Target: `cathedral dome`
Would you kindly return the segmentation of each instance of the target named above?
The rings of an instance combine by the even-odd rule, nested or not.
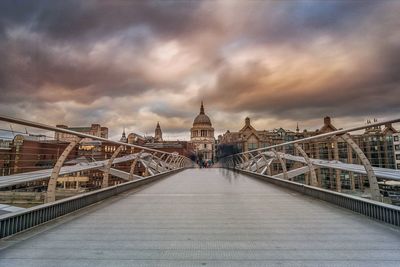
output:
[[[195,120],[194,118],[193,126],[199,125],[207,125],[212,126],[210,118],[205,114],[204,109],[203,103],[202,102],[200,110],[200,114],[196,116]]]
[[[211,127],[211,122],[209,117],[207,115],[203,114],[199,114],[195,119],[193,123],[193,126],[198,125],[205,125],[203,124],[210,125]]]

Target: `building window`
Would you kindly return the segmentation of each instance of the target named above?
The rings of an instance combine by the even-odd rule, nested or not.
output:
[[[400,160],[400,154],[397,154],[396,156],[396,160]]]
[[[204,144],[204,148],[207,148],[207,144]]]
[[[397,169],[400,169],[400,164],[397,164]]]
[[[395,145],[395,150],[400,150],[400,145]]]
[[[399,141],[399,136],[395,135],[397,136],[394,136],[394,141]]]
[[[248,146],[249,151],[250,150],[257,149],[258,148],[257,143],[249,143]]]

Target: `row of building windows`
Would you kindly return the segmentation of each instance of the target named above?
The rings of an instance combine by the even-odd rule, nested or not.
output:
[[[118,147],[119,146],[105,146],[105,152],[114,152]],[[127,149],[127,147],[125,146],[123,146],[122,151],[126,151]]]
[[[197,147],[199,149],[207,149],[207,148],[211,150],[213,147],[213,145],[211,144],[198,144]]]
[[[192,131],[192,137],[212,137],[213,135],[212,131],[206,130],[198,130],[200,131],[194,130],[196,131]]]

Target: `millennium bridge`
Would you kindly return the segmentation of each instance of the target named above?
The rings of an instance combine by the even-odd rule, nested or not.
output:
[[[0,176],[0,187],[4,190],[41,183],[46,186],[46,196],[43,204],[0,215],[0,266],[227,266],[400,266],[400,207],[390,204],[379,188],[380,181],[400,181],[400,170],[374,167],[357,144],[352,140],[352,133],[362,130],[367,126],[344,129],[232,155],[222,158],[216,167],[201,169],[188,158],[177,154],[106,139],[44,124],[0,115],[0,121],[50,132],[64,133],[74,137],[63,149],[52,168]],[[313,158],[305,152],[303,144],[312,140],[340,140],[348,145],[358,159],[355,163]],[[102,174],[100,188],[65,198],[58,198],[58,179],[69,175],[98,169]],[[87,139],[114,144],[116,148],[110,157],[67,165],[68,157],[72,150]],[[363,179],[368,187],[363,189],[362,195],[349,194],[343,191],[340,176],[336,175],[336,190],[323,188],[321,178],[317,172],[322,169],[329,170],[333,173],[346,172],[354,179]],[[400,121],[395,120],[370,124],[368,128]],[[125,182],[111,185],[110,177],[117,177]],[[272,164],[279,164],[280,173],[274,173],[271,169]],[[139,163],[145,171],[139,174],[135,171]],[[122,163],[130,168],[122,170],[117,168]]]

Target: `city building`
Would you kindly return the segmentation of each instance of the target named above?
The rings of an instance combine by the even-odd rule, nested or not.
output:
[[[127,143],[128,142],[128,138],[126,136],[125,130],[124,128],[122,135],[120,139],[120,143],[121,142]]]
[[[158,121],[155,130],[155,136],[148,136],[144,137],[138,134],[134,133],[130,133],[126,139],[127,144],[133,144],[170,153],[177,153],[185,156],[189,158],[195,159],[194,153],[194,149],[192,143],[185,141],[164,141],[162,135],[162,130]],[[120,141],[124,140],[125,132],[124,130]]]
[[[162,136],[162,132],[159,122],[157,122],[157,125],[155,131],[155,137],[154,135],[155,142],[162,142],[163,140]]]
[[[107,127],[103,127],[99,124],[92,124],[91,126],[83,127],[69,127],[65,125],[56,125],[56,127],[65,129],[77,132],[91,135],[104,138],[108,138],[108,129]],[[75,139],[75,136],[70,134],[58,132],[55,132],[55,140],[59,141],[63,141],[70,142]]]
[[[158,150],[170,153],[177,153],[181,155],[185,156],[193,160],[195,160],[195,153],[193,145],[191,142],[183,141],[165,141],[161,142],[151,142],[143,144],[143,146],[149,148]]]
[[[29,172],[53,168],[58,159],[69,143],[65,141],[46,140],[40,136],[19,134],[14,137],[12,141],[6,141],[0,142],[0,176]],[[105,142],[84,138],[69,154],[64,163],[65,167],[77,164],[109,159],[119,146],[110,142]],[[63,188],[69,188],[73,183],[75,189],[89,190],[101,187],[103,176],[103,172],[99,170],[88,170],[70,174],[67,177],[61,176],[59,182],[63,184]],[[44,190],[47,186],[47,181],[43,180],[18,185],[19,189],[32,190]],[[130,171],[130,161],[113,165],[119,169],[128,172]],[[110,175],[109,185],[114,185],[124,182],[121,178]],[[139,162],[134,170],[134,174],[140,175],[145,169]],[[130,147],[124,147],[118,156],[124,156],[133,152]]]
[[[295,132],[281,128],[270,131],[264,130],[256,130],[251,124],[250,118],[246,117],[244,125],[238,132],[232,132],[228,130],[226,133],[219,137],[217,152],[218,157],[220,158],[232,153],[245,152],[251,150],[269,146],[278,144],[290,141],[300,138],[305,135],[298,133],[300,132]]]
[[[11,172],[10,167],[11,149],[12,141],[7,139],[8,140],[0,139],[0,176],[10,175]]]
[[[65,163],[67,165],[73,165],[78,164],[82,162],[88,162],[105,160],[110,158],[119,147],[117,144],[110,142],[93,140],[89,139],[83,139],[80,143],[78,147],[77,157],[76,158]],[[70,176],[86,179],[85,177],[89,178],[85,186],[86,189],[90,190],[100,188],[102,183],[103,177],[103,172],[99,170],[88,170],[90,171],[81,172]],[[137,153],[138,151],[131,147],[127,146],[122,148],[117,157],[122,157],[132,153]],[[123,163],[114,164],[113,167],[126,172],[130,171],[131,162],[121,162]],[[121,179],[110,174],[109,185],[115,185],[121,183],[125,181]],[[135,167],[134,174],[141,175],[145,170],[143,165],[139,162]]]
[[[400,133],[398,132],[394,133],[393,135],[394,151],[395,157],[396,169],[400,169]]]
[[[196,155],[199,161],[215,161],[215,146],[214,129],[210,119],[205,113],[203,102],[201,102],[200,112],[194,120],[193,125],[191,129],[191,142],[194,147]]]
[[[338,129],[332,123],[331,118],[327,116],[324,118],[322,127],[314,131],[305,130],[301,132],[297,124],[295,132],[281,128],[270,131],[257,131],[250,123],[250,119],[246,117],[244,126],[237,132],[232,132],[228,131],[219,138],[219,142],[217,150],[217,156],[221,157],[240,152],[244,152],[258,148],[265,147],[334,131]],[[390,123],[382,127],[370,127],[361,133],[355,133],[350,136],[361,149],[369,160],[372,166],[384,168],[400,168],[400,149],[399,134]],[[323,141],[317,139],[300,143],[303,150],[312,158],[330,160],[339,160],[346,163],[354,163],[361,164],[360,160],[348,144],[340,138],[332,138],[329,140],[324,139]],[[342,181],[342,186],[349,189],[362,188],[367,182],[364,176],[347,172],[323,168],[320,168],[316,171],[322,187],[326,188],[335,189],[336,185],[335,180],[335,176],[340,176]],[[295,150],[293,145],[288,145],[276,148],[278,151],[299,156],[299,152]],[[280,164],[274,161],[271,168],[273,173],[278,173],[282,171]],[[285,160],[287,170],[294,168],[297,163]]]
[[[391,124],[387,124],[382,127],[370,127],[366,129],[364,133],[360,134],[353,135],[353,138],[363,151],[364,153],[371,162],[372,166],[392,169],[396,168],[395,163],[395,155],[394,136],[397,132],[392,126]]]
[[[130,144],[142,145],[146,143],[146,138],[138,134],[134,133],[129,133],[127,139],[127,143]]]
[[[45,136],[41,135],[26,134],[17,134],[10,140],[0,140],[0,176],[10,175],[27,172],[35,171],[52,168],[60,155],[69,144],[66,142],[59,142],[52,140],[46,140]],[[35,182],[32,182],[27,185],[19,185],[19,187],[26,187],[34,184],[41,186],[46,182],[40,181]],[[69,158],[76,157],[76,148],[71,154]]]

